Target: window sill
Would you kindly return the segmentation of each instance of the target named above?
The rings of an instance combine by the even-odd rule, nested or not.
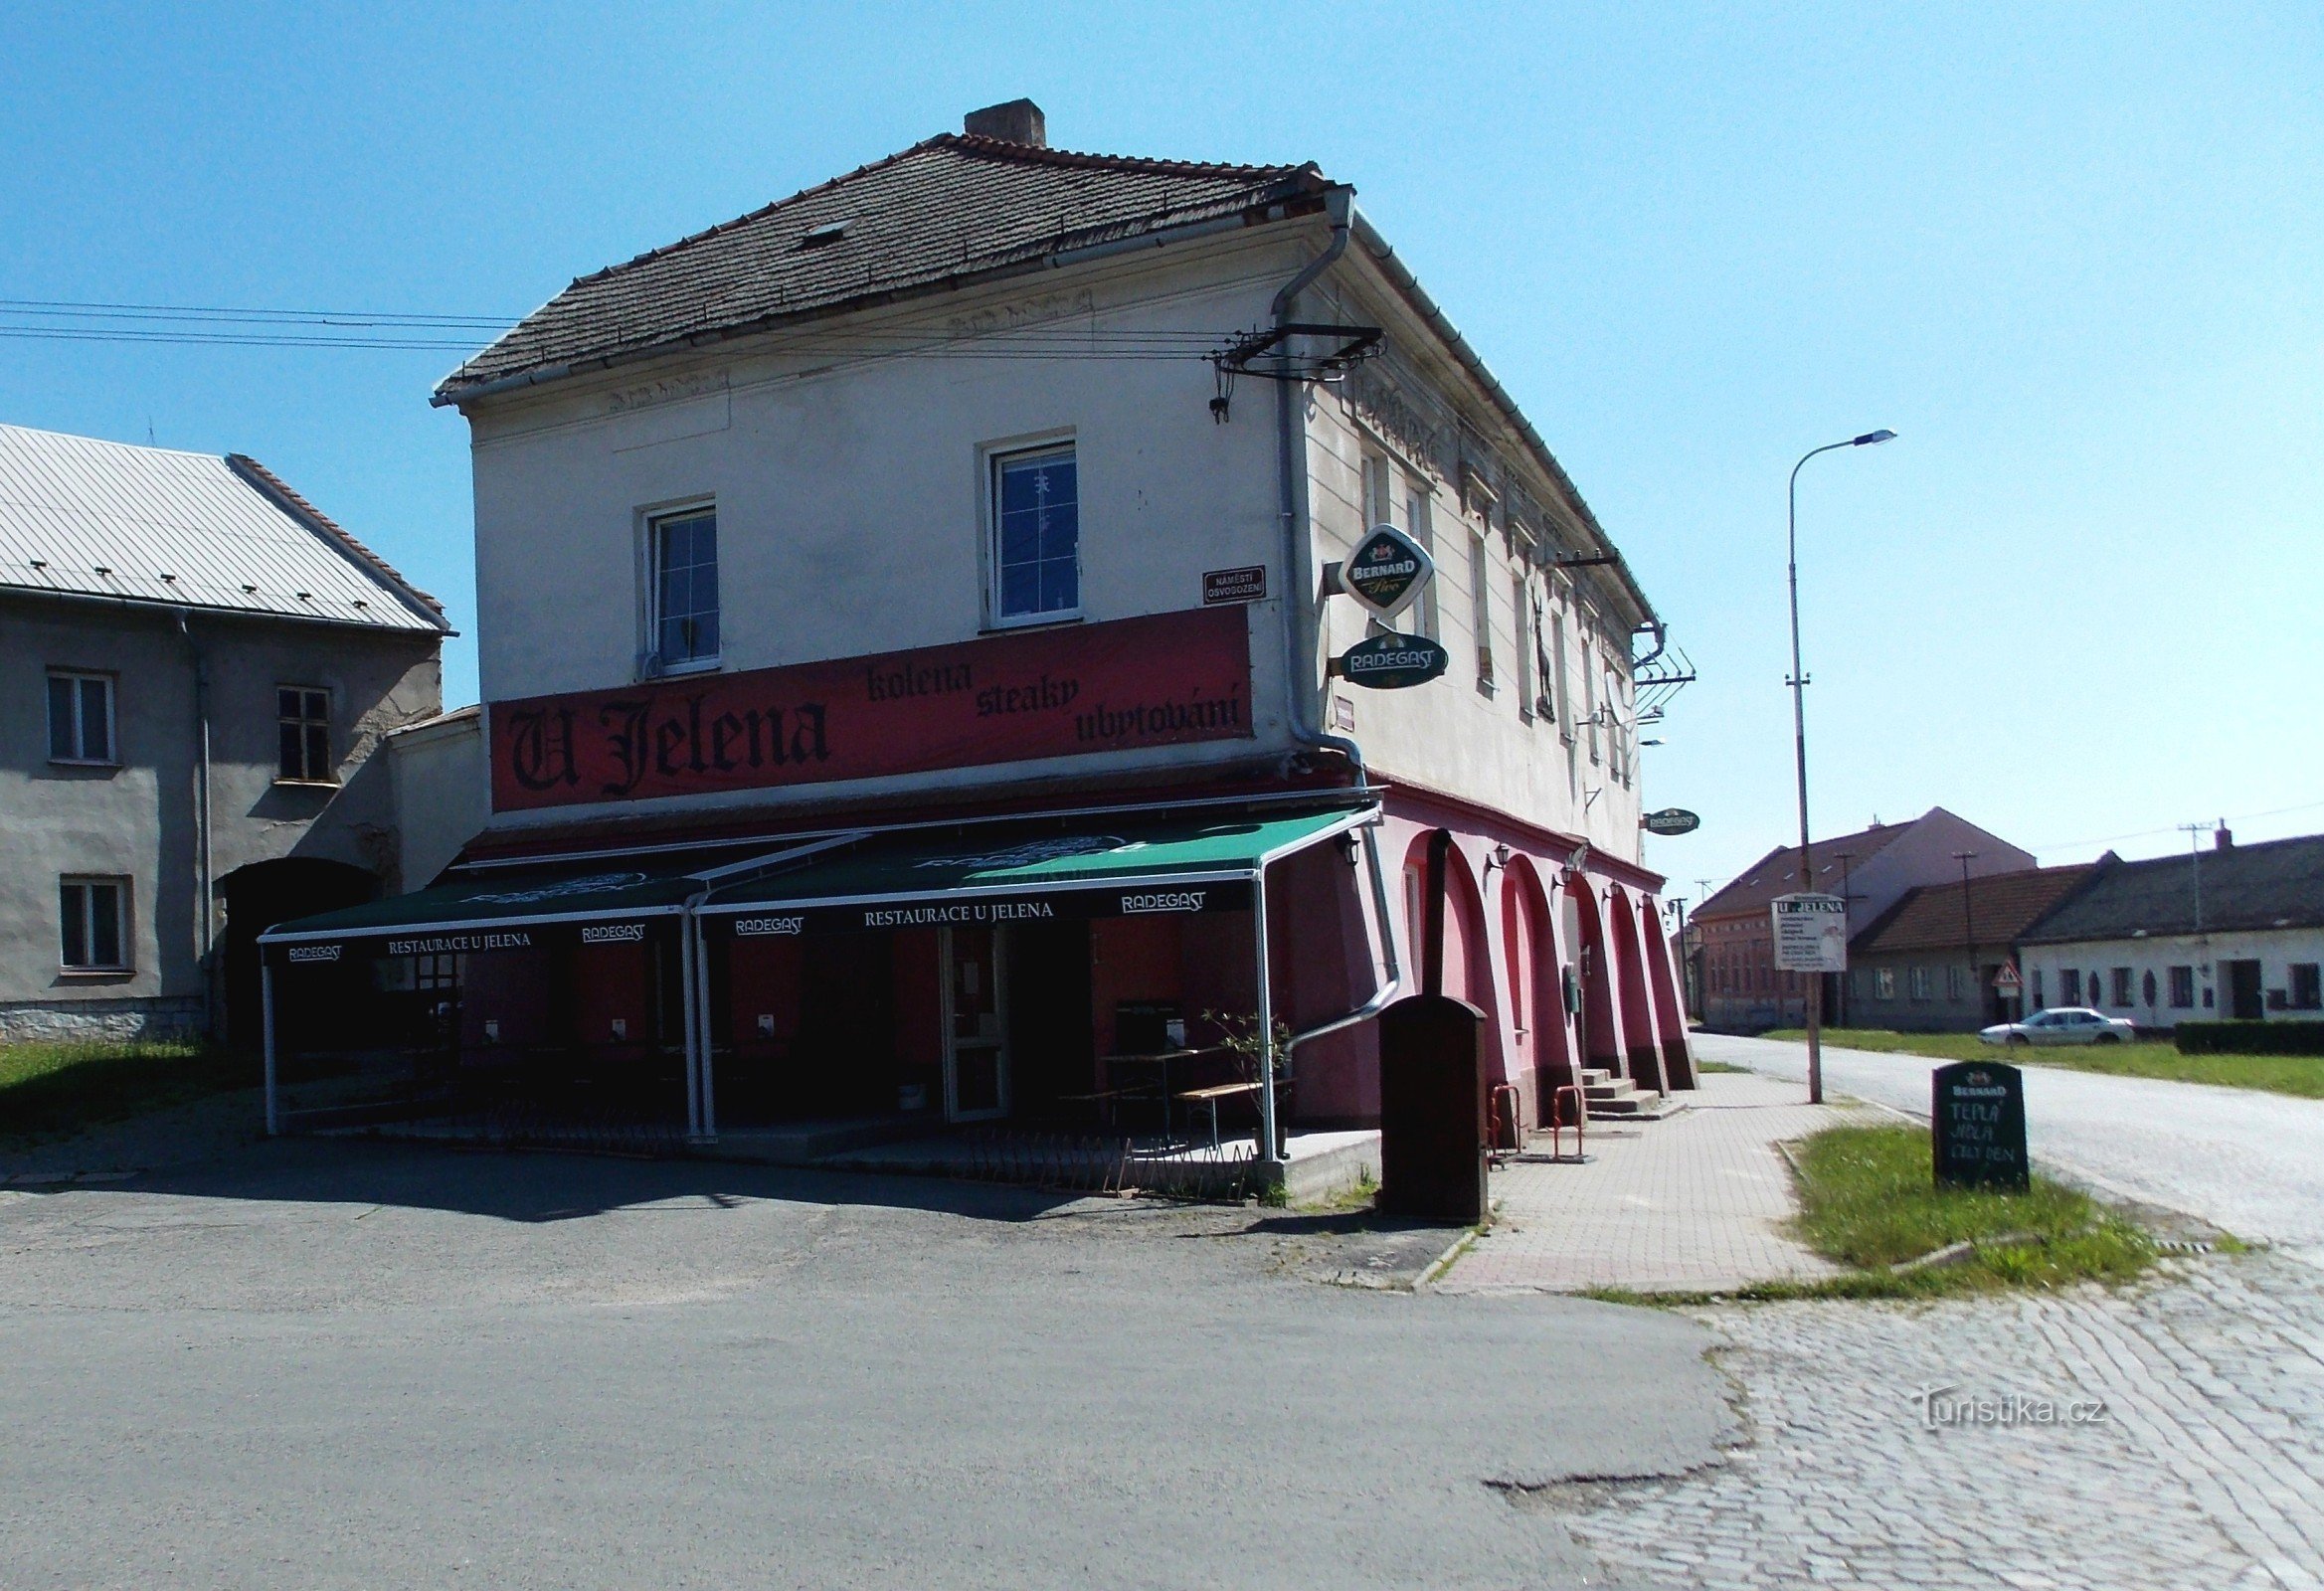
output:
[[[51,767],[85,770],[115,771],[121,769],[124,765],[115,760],[65,758],[52,757],[46,760]]]
[[[1082,614],[1077,612],[1068,614],[1046,614],[1011,618],[987,621],[979,633],[987,634],[1024,630],[1065,627],[1084,623],[1088,621]]]
[[[277,778],[270,782],[275,789],[308,790],[326,790],[335,791],[343,788],[341,782],[333,780],[309,780]]]
[[[722,668],[722,658],[717,656],[669,662],[657,662],[639,674],[640,681],[649,681],[659,678],[715,672]]]
[[[59,980],[69,983],[87,983],[115,982],[133,978],[135,974],[135,969],[127,967],[66,967],[59,970]]]

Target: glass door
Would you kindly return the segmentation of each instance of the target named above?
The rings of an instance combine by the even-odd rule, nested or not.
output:
[[[955,1122],[986,1120],[1004,1116],[1010,1106],[1005,1003],[1002,994],[1004,941],[998,931],[990,928],[949,928],[941,932],[941,955],[945,970],[945,1086],[947,1119]]]

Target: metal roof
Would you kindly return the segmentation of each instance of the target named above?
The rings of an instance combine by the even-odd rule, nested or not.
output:
[[[0,589],[407,630],[449,632],[441,606],[256,461],[241,455],[222,456],[122,443],[0,424]]]

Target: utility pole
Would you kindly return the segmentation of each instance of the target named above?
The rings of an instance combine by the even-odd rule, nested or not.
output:
[[[2199,822],[2176,825],[2182,830],[2189,832],[2191,837],[2191,866],[2193,882],[2195,935],[2199,938],[2204,934],[2203,915],[2203,902],[2200,874],[2200,835],[2209,825]]]

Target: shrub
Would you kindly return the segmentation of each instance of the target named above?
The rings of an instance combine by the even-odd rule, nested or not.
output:
[[[2175,1032],[2177,1049],[2185,1055],[2208,1054],[2324,1056],[2324,1020],[2286,1021],[2220,1020],[2181,1022]]]

